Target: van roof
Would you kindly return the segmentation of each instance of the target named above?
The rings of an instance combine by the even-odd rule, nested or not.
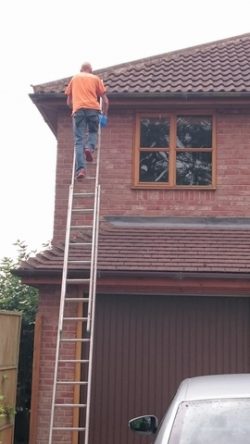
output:
[[[188,401],[202,399],[210,399],[233,398],[246,398],[250,397],[250,373],[245,374],[231,374],[211,375],[194,377],[185,379],[181,384],[176,395],[179,399],[179,401]]]

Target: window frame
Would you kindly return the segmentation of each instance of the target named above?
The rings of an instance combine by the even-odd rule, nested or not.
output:
[[[133,152],[133,188],[150,189],[179,190],[183,189],[202,190],[211,190],[216,189],[216,118],[215,110],[201,109],[197,110],[189,109],[191,110],[159,111],[152,111],[148,112],[142,111],[136,113],[135,126],[135,132]],[[140,147],[140,123],[142,118],[161,118],[165,117],[169,118],[170,128],[169,148],[150,148],[150,150],[160,152],[158,151],[169,152],[169,161],[168,182],[140,182],[139,175],[140,153],[149,151],[149,149]],[[176,156],[178,152],[185,152],[211,152],[212,156],[212,181],[210,185],[176,185]],[[211,148],[191,148],[177,149],[176,145],[177,129],[177,118],[181,116],[211,116],[212,122],[212,144]]]

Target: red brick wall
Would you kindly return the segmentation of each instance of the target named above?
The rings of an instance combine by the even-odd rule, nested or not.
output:
[[[100,180],[102,189],[101,206],[101,215],[154,216],[187,216],[210,217],[250,217],[250,162],[249,149],[250,127],[250,115],[217,114],[217,191],[193,190],[180,191],[156,190],[138,190],[132,189],[132,154],[134,123],[134,115],[127,111],[110,114],[109,125],[102,133],[101,169]],[[51,403],[56,337],[57,320],[60,295],[60,287],[56,289],[47,287],[41,289],[39,310],[43,317],[40,371],[38,425],[37,444],[48,444],[48,439],[51,409]],[[56,184],[55,229],[54,241],[64,240],[69,187],[71,176],[73,153],[72,128],[70,116],[61,115],[59,119],[58,132],[58,154]],[[60,419],[63,424],[69,419],[69,411],[65,414],[61,414]],[[77,188],[91,186],[87,179],[82,186],[77,183]],[[57,443],[70,442],[66,433],[64,442],[59,438]],[[64,392],[64,399],[70,397],[70,392]],[[88,165],[88,174],[91,174],[92,165]]]
[[[100,182],[101,186],[101,215],[152,216],[185,216],[208,217],[250,217],[250,171],[249,143],[250,135],[250,114],[217,114],[217,187],[216,191],[196,190],[141,190],[132,189],[132,153],[134,130],[134,113],[127,111],[117,111],[110,114],[108,127],[102,131],[101,162]],[[59,117],[57,178],[56,191],[55,222],[55,240],[63,240],[68,197],[68,188],[71,176],[71,170],[73,150],[72,129],[70,115]],[[87,174],[91,174],[91,166],[89,165]],[[86,181],[85,186],[89,186]]]
[[[42,444],[48,444],[51,410],[52,391],[54,375],[54,365],[55,359],[59,304],[60,298],[60,287],[47,287],[40,289],[39,312],[42,316],[42,327],[40,369],[40,373],[38,407],[38,412],[33,412],[37,417],[37,443]],[[55,426],[72,426],[72,409],[68,408],[56,408],[55,412]],[[57,393],[56,400],[59,402],[72,403],[73,395],[72,386],[68,386],[62,385]],[[66,363],[63,368],[60,366],[58,374],[58,380],[70,379],[74,379],[74,364]],[[53,444],[65,443],[69,444],[71,441],[72,432],[59,432],[55,431],[53,434]],[[75,346],[70,343],[65,343],[62,358],[75,359]],[[71,337],[75,336],[74,328],[75,323],[67,323],[63,330],[64,332],[64,337]],[[76,315],[77,306],[76,303],[71,303],[69,308],[66,312],[67,314]],[[75,286],[71,291],[72,297],[79,295],[79,290]]]

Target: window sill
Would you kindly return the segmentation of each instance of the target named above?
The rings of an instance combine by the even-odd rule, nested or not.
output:
[[[137,190],[135,189],[149,190],[153,190],[172,191],[188,190],[197,191],[216,191],[216,186],[196,186],[192,185],[186,186],[174,186],[162,185],[156,184],[158,185],[150,184],[140,184],[138,185],[133,185],[132,184],[131,189]]]

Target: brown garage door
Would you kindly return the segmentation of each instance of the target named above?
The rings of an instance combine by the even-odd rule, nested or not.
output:
[[[123,296],[103,296],[98,298],[97,308],[93,386],[93,397],[91,417],[90,444],[122,444],[139,443],[141,439],[128,430],[128,419],[144,413],[154,413],[161,418],[180,381],[186,377],[199,375],[250,371],[250,335],[249,298],[201,297]]]

